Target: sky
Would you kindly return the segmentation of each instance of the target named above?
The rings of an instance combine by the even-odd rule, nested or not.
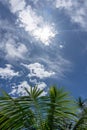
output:
[[[66,91],[70,91],[71,95],[76,98],[80,96],[86,99],[87,95],[87,0],[77,0],[0,0],[0,87],[2,88],[13,97],[22,96],[26,95],[25,86],[29,90],[31,85],[33,88],[36,84],[38,87],[38,89],[44,90],[42,95],[46,95],[48,90],[50,86],[55,85],[58,87],[64,87]]]

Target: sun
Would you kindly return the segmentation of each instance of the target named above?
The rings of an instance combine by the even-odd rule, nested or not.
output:
[[[44,25],[44,26],[35,31],[34,36],[35,34],[36,39],[40,40],[40,41],[46,45],[49,45],[50,41],[54,36],[55,38],[55,34],[53,30],[53,27],[48,25]]]

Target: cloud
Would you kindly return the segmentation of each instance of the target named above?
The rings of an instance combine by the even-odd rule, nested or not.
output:
[[[18,13],[16,12],[20,11],[24,9],[26,5],[25,0],[9,0],[9,4],[10,2],[11,7],[10,7],[12,12],[14,13]]]
[[[39,61],[44,62],[42,63],[46,64],[47,68],[56,74],[53,75],[53,78],[62,79],[64,79],[66,77],[66,73],[68,73],[72,72],[73,68],[73,63],[70,61],[64,58],[58,53],[56,52],[56,48],[54,52],[54,53],[47,55],[47,57],[39,58]]]
[[[30,72],[28,75],[30,78],[36,76],[34,77],[38,77],[40,79],[48,78],[56,74],[55,73],[55,72],[45,70],[45,69],[44,65],[43,65],[39,63],[35,63],[31,64],[28,65],[26,64],[21,64],[26,67]]]
[[[32,6],[27,6],[29,7],[25,7],[27,8],[23,10],[24,11],[19,12],[19,16],[18,21],[19,21],[19,25],[22,27],[32,36],[38,41],[40,41],[45,45],[49,45],[51,41],[51,39],[55,37],[56,33],[56,30],[55,32],[53,24],[51,24],[47,22],[44,21],[42,17],[37,15],[34,10],[30,7]]]
[[[42,90],[46,88],[47,87],[46,83],[42,82],[38,82],[40,83],[37,83],[38,89]]]
[[[59,47],[60,49],[64,48],[64,45],[60,44]]]
[[[46,83],[43,82],[39,82],[38,84],[37,82],[37,86],[39,90],[44,90],[42,94],[40,95],[43,96],[47,95],[47,91],[45,90],[47,87]]]
[[[25,54],[28,53],[28,49],[30,48],[26,48],[28,47],[24,44],[26,44],[24,38],[25,40],[25,35],[23,38],[23,35],[22,30],[21,32],[18,28],[17,30],[17,26],[13,24],[10,24],[10,21],[6,19],[5,20],[1,19],[0,22],[0,30],[1,28],[0,35],[0,51],[4,54],[3,57],[7,59],[6,60],[14,59],[14,60],[19,58],[21,59],[25,59]]]
[[[30,75],[28,75],[33,77],[39,75],[39,79],[47,78],[47,76],[49,77],[57,75],[58,77],[59,78],[64,76],[66,71],[67,72],[70,71],[70,67],[71,65],[69,61],[62,57],[60,57],[60,52],[59,48],[63,49],[63,45],[58,43],[56,39],[55,40],[53,45],[48,48],[49,47],[44,46],[40,46],[36,44],[37,43],[36,41],[40,41],[45,45],[50,45],[56,34],[56,32],[54,26],[56,26],[52,23],[50,23],[50,21],[47,17],[47,19],[41,16],[39,12],[40,10],[34,7],[36,6],[27,5],[25,0],[9,0],[10,8],[11,12],[15,15],[17,16],[18,24],[14,25],[11,26],[9,22],[10,21],[5,21],[4,26],[4,27],[7,30],[5,34],[1,33],[1,36],[2,42],[0,45],[0,50],[4,51],[4,53],[3,58],[5,55],[6,61],[7,59],[9,60],[22,59],[22,63],[24,59],[25,61],[26,59],[27,65],[31,62],[33,64],[34,62],[33,68],[29,69],[29,71],[31,71]],[[34,42],[35,44],[33,46],[33,41],[31,44],[31,38],[27,36],[31,35],[34,40]],[[41,64],[40,63],[44,63],[46,65],[47,69]],[[68,9],[70,6],[72,7],[68,1]],[[38,68],[36,64],[34,63],[39,63],[39,65],[39,67]],[[0,25],[3,27],[3,20]],[[33,56],[29,57],[28,52],[29,50],[29,54]],[[66,8],[67,9],[63,3],[64,9]],[[9,29],[8,29],[9,27],[11,31],[9,33]],[[2,39],[2,35],[4,35],[3,38],[4,39]],[[22,40],[25,43],[21,43]],[[47,1],[45,0],[44,4]],[[49,0],[49,2],[51,1],[53,0]],[[52,7],[51,9],[54,11]],[[36,72],[39,71],[40,69],[40,72]],[[50,4],[47,5],[50,6]],[[26,32],[24,30],[25,28]],[[28,34],[30,35],[25,35]],[[36,66],[36,68],[34,67],[35,66]],[[8,0],[4,0],[6,1]],[[56,1],[58,0],[54,0]],[[20,25],[20,29],[19,27]],[[20,31],[20,35],[19,33]],[[34,72],[33,70],[34,68]],[[42,74],[42,78],[41,76]]]
[[[46,22],[42,16],[40,16],[37,14],[35,9],[31,9],[33,8],[29,5],[26,6],[26,2],[23,0],[20,2],[20,0],[16,0],[15,2],[12,0],[10,0],[10,2],[11,8],[10,8],[12,12],[17,14],[18,20],[17,18],[17,23],[18,23],[20,27],[24,28],[27,33],[28,31],[28,34],[36,39],[36,41],[40,41],[41,42],[45,45],[49,45],[51,42],[51,41],[55,36],[57,32],[55,31],[54,24],[49,22]],[[22,4],[19,4],[17,3],[21,3]]]
[[[0,47],[0,51],[1,49],[5,54],[5,58],[9,60],[13,59],[14,60],[20,58],[20,59],[24,59],[25,57],[25,55],[28,51],[27,47],[23,44],[15,40],[17,39],[9,37],[9,34],[7,39],[4,35],[4,39],[2,39]]]
[[[24,81],[22,82],[17,86],[15,83],[12,87],[12,89],[10,93],[8,93],[14,96],[16,95],[20,96],[24,96],[28,95],[25,89],[25,88],[29,91],[30,91],[30,87],[31,88],[27,81]],[[37,86],[39,90],[43,90],[45,89],[46,85],[44,82],[39,82]],[[41,95],[42,96],[46,95],[47,93],[44,91],[43,92]],[[32,88],[34,88],[33,86]]]
[[[71,19],[71,21],[78,24],[83,28],[86,30],[87,30],[87,21],[86,23],[87,19],[87,14],[86,16],[87,8],[87,1],[83,1],[79,0],[78,1],[66,0],[55,0],[55,7],[59,9],[64,9],[66,13],[67,14],[68,14]]]
[[[7,52],[6,57],[9,58],[23,58],[27,51],[28,51],[25,45],[23,44],[18,43],[18,45],[14,43],[16,42],[12,39],[9,39],[6,44],[5,46],[6,54]]]
[[[15,72],[12,68],[13,67],[9,64],[8,65],[7,63],[5,68],[1,68],[0,66],[0,77],[4,79],[5,77],[5,79],[9,78],[10,79],[14,77],[15,76],[19,76],[19,72]]]
[[[28,88],[26,89],[30,91],[30,85],[26,82],[28,81],[24,81],[22,82],[17,86],[15,83],[12,87],[12,89],[10,93],[10,94],[14,96],[15,94],[20,96],[24,96],[27,95],[27,91],[26,93],[25,88]]]
[[[55,0],[55,4],[56,8],[66,8],[66,9],[71,7],[72,5],[72,0]]]

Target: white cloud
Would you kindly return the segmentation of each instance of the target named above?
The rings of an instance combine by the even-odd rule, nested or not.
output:
[[[62,49],[64,46],[61,44],[58,46]]]
[[[72,0],[56,0],[55,2],[56,8],[70,8],[72,5]]]
[[[47,55],[47,57],[43,57],[42,59],[42,57],[38,59],[41,61],[48,66],[46,67],[50,69],[48,70],[52,70],[50,71],[55,73],[56,74],[52,76],[55,76],[53,78],[61,79],[65,78],[67,73],[72,72],[73,68],[73,63],[70,61],[66,59],[61,56],[59,56],[61,55],[56,53],[58,52],[54,51],[53,56],[52,58],[50,55]],[[57,46],[56,47],[57,49]],[[59,46],[58,47],[59,49]]]
[[[9,0],[9,2],[11,6],[11,11],[14,13],[18,13],[16,12],[20,11],[24,9],[26,5],[25,0]]]
[[[37,84],[37,79],[29,79],[30,82],[36,84]]]
[[[6,41],[5,47],[6,57],[9,58],[15,59],[16,58],[24,58],[24,56],[27,52],[28,51],[26,46],[24,44],[20,43],[16,43],[16,41],[15,40],[10,38],[11,39],[8,39],[7,43]]]
[[[56,33],[56,31],[55,31],[53,23],[51,24],[50,22],[46,22],[43,18],[42,16],[37,15],[36,10],[32,9],[33,8],[29,5],[25,6],[26,4],[27,3],[23,0],[22,1],[20,0],[15,0],[17,1],[11,0],[10,0],[11,10],[13,13],[17,13],[18,19],[17,18],[17,23],[18,23],[20,27],[24,28],[29,34],[30,35],[36,39],[36,41],[40,41],[41,42],[45,45],[49,45],[50,44],[52,39],[55,37]]]
[[[78,24],[83,28],[86,30],[87,30],[87,21],[86,23],[87,19],[87,14],[86,16],[87,8],[87,1],[83,1],[79,0],[78,1],[68,0],[55,0],[55,4],[56,8],[61,9],[65,9],[65,11],[70,17],[72,22],[74,22]]]
[[[28,94],[27,93],[25,89],[26,87],[28,91],[29,90],[30,92],[30,85],[26,82],[28,81],[24,81],[22,82],[17,86],[15,85],[12,86],[12,91],[10,93],[11,95],[15,95],[16,94],[20,96],[24,96]]]
[[[38,89],[43,90],[46,88],[47,88],[47,86],[44,82],[41,82],[37,83],[37,85]],[[41,96],[45,96],[47,93],[46,89],[45,91],[43,91],[43,94],[42,92]]]
[[[43,82],[39,82],[38,84],[37,82],[38,89],[42,90],[46,88],[48,86]]]
[[[10,79],[14,77],[15,76],[19,76],[19,72],[15,72],[12,68],[13,67],[9,64],[8,65],[7,63],[5,68],[1,68],[0,66],[0,77],[4,79],[5,77],[5,79],[8,78]]]
[[[41,79],[47,78],[55,75],[55,72],[45,70],[45,69],[44,65],[43,65],[39,63],[35,63],[31,64],[28,65],[26,64],[21,64],[26,67],[30,72],[28,76],[30,77],[34,77],[35,76]]]
[[[43,44],[48,45],[50,44],[52,38],[54,38],[56,34],[56,32],[55,32],[53,24],[51,24],[47,22],[44,21],[42,17],[37,15],[35,11],[32,11],[34,10],[30,7],[32,6],[28,6],[28,7],[20,12],[19,11],[19,15],[18,20],[21,27],[25,27],[23,28],[32,36],[37,40],[41,41]]]
[[[20,96],[24,96],[28,95],[25,89],[26,88],[29,92],[30,90],[30,86],[27,81],[25,81],[21,82],[18,86],[14,85],[12,86],[12,90],[9,94],[13,95],[14,97],[15,95],[15,94]],[[43,82],[39,82],[37,85],[38,89],[40,90],[44,90],[46,86],[47,85]],[[43,93],[39,96],[43,96],[47,94],[47,92],[43,91]],[[34,87],[33,86],[33,88],[34,88]]]

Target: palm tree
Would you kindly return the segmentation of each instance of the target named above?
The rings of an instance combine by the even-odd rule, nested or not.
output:
[[[78,113],[77,116],[78,114],[78,119],[74,126],[73,130],[87,130],[87,99],[83,100],[82,99],[80,96],[77,100],[78,109]]]
[[[42,97],[43,90],[38,89],[38,87],[34,86],[36,87],[31,87],[31,88],[28,92],[27,88],[26,91],[28,95],[26,96],[19,97],[15,98],[13,98],[3,91],[3,96],[0,97],[0,116],[1,114],[0,123],[0,129],[5,130],[68,130],[72,129],[72,124],[76,118],[75,111],[75,105],[72,99],[69,95],[69,93],[65,92],[66,91],[62,88],[58,88],[54,86],[50,87],[50,88],[47,95],[43,96]]]

